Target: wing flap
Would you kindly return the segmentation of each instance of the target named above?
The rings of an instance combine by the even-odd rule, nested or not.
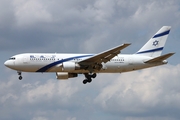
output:
[[[163,55],[149,60],[147,61],[145,61],[145,63],[149,63],[158,62],[163,62],[161,61],[165,60],[175,54],[176,53],[170,53]]]
[[[109,61],[114,57],[120,53],[120,51],[130,45],[129,43],[125,43],[127,44],[123,44],[114,48],[108,50],[95,55],[91,57],[86,59],[79,62],[79,64],[84,64],[89,65],[95,63],[99,63],[100,65],[103,61],[105,63]]]

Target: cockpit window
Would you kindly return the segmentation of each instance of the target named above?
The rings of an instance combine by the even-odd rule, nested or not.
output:
[[[15,57],[11,57],[11,58],[8,59],[10,60],[15,60]]]

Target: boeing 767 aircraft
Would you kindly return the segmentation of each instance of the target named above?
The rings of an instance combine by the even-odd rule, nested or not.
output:
[[[19,80],[23,79],[22,78],[21,73],[24,72],[56,72],[56,79],[66,79],[76,77],[80,74],[84,74],[85,78],[83,81],[84,84],[89,83],[97,76],[97,73],[119,73],[132,71],[161,65],[169,63],[165,60],[175,53],[170,53],[163,55],[161,55],[163,49],[170,31],[171,26],[163,26],[141,49],[133,54],[120,54],[122,49],[123,49],[130,45],[129,43],[126,43],[113,48],[102,52],[97,54],[84,54],[50,53],[27,53],[15,55],[5,62],[5,66],[17,71],[19,76]]]

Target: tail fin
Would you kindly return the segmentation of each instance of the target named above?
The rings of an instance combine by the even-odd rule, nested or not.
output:
[[[171,26],[164,26],[148,41],[136,54],[148,56],[153,57],[157,57],[161,55],[163,49],[165,44],[171,28]]]

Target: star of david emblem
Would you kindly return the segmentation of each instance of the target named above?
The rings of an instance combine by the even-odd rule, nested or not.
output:
[[[153,43],[154,46],[157,46],[159,42],[160,41],[155,40]]]

